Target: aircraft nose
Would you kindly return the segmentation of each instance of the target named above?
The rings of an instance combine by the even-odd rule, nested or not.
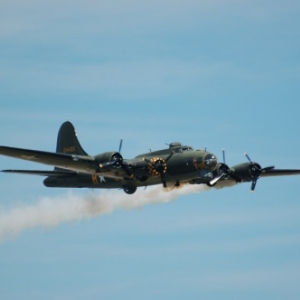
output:
[[[217,157],[215,155],[211,154],[207,154],[204,159],[204,163],[205,167],[206,168],[210,170],[214,170],[217,166]]]

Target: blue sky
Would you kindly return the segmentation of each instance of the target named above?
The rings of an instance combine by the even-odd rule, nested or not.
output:
[[[55,151],[57,132],[62,122],[69,120],[74,124],[83,148],[92,155],[118,149],[120,137],[124,139],[122,155],[129,158],[152,149],[163,149],[166,143],[177,141],[199,148],[206,147],[221,158],[221,148],[226,148],[226,161],[230,166],[245,161],[244,151],[263,166],[274,165],[279,168],[300,168],[299,89],[300,70],[299,47],[300,4],[296,1],[191,1],[62,1],[0,1],[0,144],[49,151]],[[163,299],[231,299],[235,298],[252,299],[299,299],[300,256],[300,206],[299,201],[300,177],[268,178],[259,180],[255,193],[250,193],[250,183],[220,190],[185,190],[184,195],[162,194],[160,186],[154,189],[155,197],[151,197],[151,190],[139,190],[132,198],[119,191],[46,189],[40,177],[0,174],[0,232],[7,223],[11,232],[0,243],[0,289],[2,299]],[[49,167],[0,156],[0,168],[49,169]],[[100,198],[111,209],[110,213],[86,213],[80,209],[92,198]],[[24,221],[33,223],[18,232],[18,225]]]

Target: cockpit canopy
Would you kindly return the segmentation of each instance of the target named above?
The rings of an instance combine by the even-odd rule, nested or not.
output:
[[[169,148],[176,148],[174,147],[178,148],[176,147],[182,147],[182,144],[178,142],[172,142],[169,146]]]
[[[193,151],[193,148],[190,146],[182,146],[182,144],[178,142],[174,142],[170,144],[169,147],[171,149],[178,153],[184,152],[187,151]]]

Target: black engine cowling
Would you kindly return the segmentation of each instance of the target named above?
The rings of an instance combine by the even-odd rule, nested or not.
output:
[[[122,166],[123,158],[121,154],[117,152],[105,152],[107,153],[98,154],[95,158],[97,164],[100,169],[121,168],[120,167]]]
[[[252,162],[250,163],[245,163],[234,166],[231,169],[231,175],[237,182],[252,181],[255,179],[258,179],[261,175],[262,174],[262,170],[261,166],[257,163]]]
[[[223,174],[222,179],[227,179],[229,177],[230,173],[230,169],[227,164],[222,163],[218,163],[215,173],[216,171],[217,175],[218,176],[219,176]]]
[[[210,181],[206,183],[209,187],[215,186],[219,180],[227,180],[231,173],[231,169],[224,163],[218,163],[214,171],[214,178],[210,180]]]

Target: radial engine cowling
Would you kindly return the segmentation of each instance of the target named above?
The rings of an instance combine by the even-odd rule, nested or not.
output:
[[[166,172],[167,168],[167,166],[166,161],[161,158],[157,157],[154,157],[153,159],[152,157],[148,163],[148,171],[150,175],[155,177],[156,176],[160,176]]]
[[[231,171],[230,170],[230,169],[226,164],[222,163],[218,163],[218,164],[215,171],[217,176],[223,175],[222,178],[223,179],[227,179],[229,176]]]

